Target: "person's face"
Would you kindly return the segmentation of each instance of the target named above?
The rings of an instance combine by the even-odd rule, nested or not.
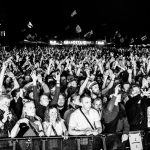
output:
[[[95,104],[93,105],[96,110],[101,110],[102,108],[102,104],[101,100],[97,100],[93,103]]]
[[[109,69],[110,68],[110,64],[108,62],[106,65],[106,69]]]
[[[31,116],[35,116],[35,113],[36,111],[34,103],[30,102],[28,103],[26,103],[25,106],[25,111],[26,115]]]
[[[50,121],[55,121],[57,118],[57,109],[55,108],[53,108],[49,110]]]
[[[89,65],[87,64],[84,65],[85,69],[88,69]]]
[[[77,82],[75,81],[73,81],[72,84],[73,87],[77,87]]]
[[[5,82],[7,83],[5,84],[9,84],[11,79],[10,77],[7,77]]]
[[[67,85],[67,80],[65,76],[62,76],[61,78],[61,82],[63,85]]]
[[[90,80],[93,81],[94,81],[95,77],[96,76],[92,74],[90,77]]]
[[[75,93],[72,97],[72,101],[73,103],[77,101],[76,100],[78,97],[77,93],[76,95]]]
[[[21,77],[18,81],[19,84],[21,85],[23,83],[23,79]]]
[[[63,65],[61,65],[61,70],[64,70],[65,66]]]
[[[54,96],[56,87],[54,85],[54,87],[50,89],[51,95]]]
[[[48,96],[44,95],[42,95],[40,99],[40,104],[42,104],[44,106],[48,106],[49,102],[49,100]]]
[[[131,96],[135,96],[139,94],[140,94],[140,88],[138,87],[133,87],[131,91]]]
[[[94,84],[96,85],[92,86],[92,92],[95,94],[99,94],[100,92],[98,84]]]
[[[33,92],[30,92],[29,94],[29,98],[33,99]]]
[[[30,76],[28,75],[25,76],[25,81],[29,82],[30,80]]]
[[[123,87],[124,91],[127,92],[129,90],[130,86],[129,84],[124,84]]]
[[[0,105],[4,108],[9,108],[10,104],[10,99],[6,98],[3,98],[0,103]]]
[[[59,95],[58,104],[58,106],[62,106],[60,107],[64,106],[65,102],[65,99],[63,95]]]
[[[85,98],[82,98],[82,106],[85,110],[89,111],[91,108],[91,98],[87,97],[83,97]]]
[[[107,101],[107,97],[103,97],[103,103],[106,103]]]

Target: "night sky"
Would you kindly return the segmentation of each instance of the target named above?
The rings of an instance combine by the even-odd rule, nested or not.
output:
[[[18,41],[23,39],[27,31],[22,31],[25,29],[28,22],[31,21],[34,27],[33,27],[31,32],[36,33],[41,40],[45,40],[49,38],[57,37],[57,39],[69,39],[75,38],[79,36],[75,31],[76,24],[79,24],[82,30],[80,37],[82,38],[87,31],[93,30],[93,35],[91,36],[91,40],[99,39],[103,39],[104,37],[111,38],[117,29],[122,35],[130,37],[135,36],[141,36],[145,34],[149,34],[150,28],[149,30],[150,25],[149,20],[150,16],[150,6],[146,2],[142,1],[138,3],[137,1],[128,0],[124,1],[120,0],[107,0],[103,1],[99,0],[94,1],[94,0],[87,1],[79,0],[69,0],[65,1],[63,0],[59,1],[57,0],[41,1],[21,0],[18,2],[16,1],[4,2],[4,4],[0,6],[1,11],[0,12],[1,13],[0,17],[4,20],[10,40]],[[76,9],[77,13],[73,18],[69,15]]]

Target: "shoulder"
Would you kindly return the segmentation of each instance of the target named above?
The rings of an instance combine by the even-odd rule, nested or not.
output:
[[[71,114],[71,118],[72,117],[80,116],[81,112],[80,109],[78,109],[74,110]]]
[[[98,114],[98,111],[96,109],[92,108],[90,109],[90,113],[97,114]]]
[[[76,114],[80,113],[80,109],[75,109],[77,110],[74,110],[72,114]]]

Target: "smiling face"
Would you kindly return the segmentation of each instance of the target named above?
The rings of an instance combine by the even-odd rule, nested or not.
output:
[[[56,108],[51,108],[49,111],[50,122],[51,121],[56,121],[58,113]]]
[[[102,103],[101,99],[96,99],[93,104],[94,108],[97,110],[101,110],[102,108]]]
[[[133,97],[138,95],[139,93],[140,95],[140,88],[136,86],[132,88],[131,93],[132,98]]]
[[[65,99],[63,95],[60,94],[59,96],[58,103],[57,102],[58,106],[63,107],[65,103]]]
[[[99,94],[100,92],[99,86],[100,85],[97,84],[93,85],[91,89],[94,94]]]
[[[40,98],[40,104],[44,106],[48,106],[49,102],[49,99],[47,95],[42,95]]]

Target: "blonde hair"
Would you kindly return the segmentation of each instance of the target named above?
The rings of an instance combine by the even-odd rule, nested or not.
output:
[[[26,102],[25,102],[23,106],[21,118],[25,118],[26,116],[26,105],[30,103],[33,103],[35,105],[33,101],[28,101]]]

